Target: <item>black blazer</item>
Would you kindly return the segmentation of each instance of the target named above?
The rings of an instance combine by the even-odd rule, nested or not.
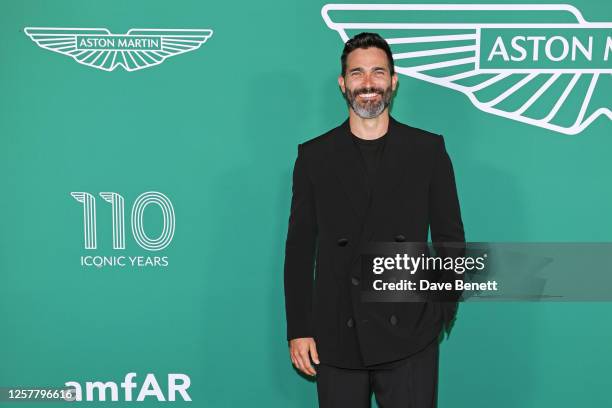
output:
[[[433,242],[465,242],[452,164],[446,151],[443,137],[405,125],[390,117],[386,143],[373,185],[371,200],[365,188],[365,173],[360,153],[353,140],[348,119],[339,126],[324,134],[298,145],[298,153],[294,168],[291,206],[285,252],[284,283],[287,326],[287,340],[303,337],[314,337],[321,362],[342,367],[360,368],[403,358],[423,348],[441,334],[441,329],[453,319],[458,304],[433,302],[375,303],[360,302],[359,271],[359,247],[366,241],[386,241],[427,242],[429,227]]]

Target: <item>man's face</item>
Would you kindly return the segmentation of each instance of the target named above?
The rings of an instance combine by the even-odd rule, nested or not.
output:
[[[397,74],[391,76],[385,52],[378,48],[373,47],[365,49],[359,48],[347,54],[345,77],[339,76],[338,81],[345,98],[350,106],[357,115],[365,119],[377,117],[388,107],[397,85]]]

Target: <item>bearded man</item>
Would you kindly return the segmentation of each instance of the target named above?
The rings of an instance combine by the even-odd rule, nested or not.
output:
[[[380,408],[431,408],[437,405],[439,339],[454,317],[458,304],[434,302],[363,302],[360,296],[362,288],[359,251],[363,244],[369,242],[427,242],[429,231],[433,242],[465,242],[464,233],[452,164],[446,150],[443,137],[399,122],[389,115],[389,106],[398,84],[391,51],[386,41],[375,33],[361,33],[346,42],[341,58],[341,72],[337,81],[347,102],[349,117],[339,126],[299,145],[294,168],[291,206],[285,252],[284,283],[288,341],[290,358],[296,368],[307,375],[316,376],[319,407],[356,408],[370,407],[372,392]]]

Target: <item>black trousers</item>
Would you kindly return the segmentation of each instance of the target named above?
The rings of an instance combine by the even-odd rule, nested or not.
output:
[[[319,408],[370,408],[371,395],[373,391],[379,408],[437,408],[437,389],[438,379],[439,345],[436,338],[428,347],[409,357],[400,365],[391,369],[345,369],[322,364],[316,366],[317,373],[316,377]]]

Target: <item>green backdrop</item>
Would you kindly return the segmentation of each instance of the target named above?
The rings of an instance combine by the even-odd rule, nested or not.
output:
[[[264,0],[257,2],[187,1],[4,1],[0,18],[0,170],[2,185],[0,236],[0,386],[60,386],[67,381],[122,381],[125,373],[155,373],[162,384],[167,373],[188,373],[193,404],[204,407],[316,407],[316,385],[293,370],[286,343],[282,274],[293,165],[299,144],[343,122],[348,113],[336,83],[343,40],[321,19],[322,2]],[[608,241],[612,240],[611,123],[603,116],[577,135],[568,135],[482,112],[459,92],[402,75],[392,114],[402,122],[444,135],[455,170],[468,241]],[[440,407],[602,407],[612,404],[610,303],[464,303],[449,339],[442,342],[439,393]],[[37,46],[22,30],[27,27],[104,27],[117,34],[133,28],[209,28],[215,32],[198,50],[168,59],[164,64],[134,72],[96,70]],[[135,241],[130,228],[130,210],[137,197],[145,191],[160,191],[171,200],[177,220],[173,241],[161,251],[146,251]],[[168,267],[83,267],[78,260],[85,255],[167,256]],[[117,192],[125,198],[126,250],[112,249],[111,209],[98,192]],[[83,240],[83,205],[70,196],[70,192],[88,192],[96,197],[98,249],[85,250]],[[588,21],[612,21],[612,2],[572,0]],[[161,232],[161,210],[152,204],[145,209],[146,231],[152,238]],[[149,398],[144,406],[159,404]]]

